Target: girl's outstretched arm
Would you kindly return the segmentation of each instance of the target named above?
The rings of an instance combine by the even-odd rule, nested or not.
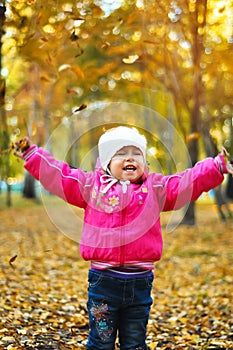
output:
[[[166,181],[165,185],[166,191],[166,197],[163,210],[167,211],[171,210],[180,209],[191,201],[195,201],[203,192],[207,192],[212,189],[216,187],[222,183],[224,179],[224,174],[228,173],[233,174],[233,167],[228,154],[224,148],[221,153],[214,158],[209,157],[195,164],[195,166],[184,171],[183,172],[168,176],[165,177]]]
[[[90,188],[89,183],[91,181],[92,177],[91,173],[87,173],[80,169],[71,169],[67,163],[56,159],[47,151],[44,149],[32,144],[29,138],[24,138],[15,144],[15,150],[14,154],[18,157],[22,158],[25,162],[24,167],[33,177],[39,181],[46,190],[61,198],[65,201],[71,204],[84,208],[87,204],[83,197],[88,198],[88,189]]]

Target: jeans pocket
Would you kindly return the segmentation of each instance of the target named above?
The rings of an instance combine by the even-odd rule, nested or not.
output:
[[[147,288],[152,288],[153,280],[154,279],[153,276],[148,277],[146,278]]]
[[[137,289],[142,291],[145,290],[150,290],[152,288],[153,278],[152,276],[148,276],[150,277],[146,277],[138,279],[137,280],[135,285]]]
[[[103,276],[101,272],[100,273],[91,271],[89,271],[88,275],[88,279],[89,287],[93,288],[97,286],[101,283],[102,279],[102,275]]]

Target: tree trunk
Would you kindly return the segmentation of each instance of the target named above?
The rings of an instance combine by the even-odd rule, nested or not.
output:
[[[200,133],[201,123],[201,114],[200,109],[203,95],[202,74],[200,67],[201,58],[203,50],[203,38],[200,29],[205,26],[207,7],[207,0],[206,0],[201,4],[200,2],[196,2],[194,14],[195,18],[194,22],[195,24],[193,28],[193,43],[192,47],[193,69],[193,107],[191,111],[190,134],[194,134],[198,135]],[[189,152],[192,166],[194,166],[198,160],[199,152],[198,137],[191,139],[188,145]],[[195,225],[196,218],[195,217],[195,202],[191,202],[183,220],[183,224]],[[200,14],[202,14],[202,22],[200,22]]]
[[[4,33],[5,11],[6,11],[5,2],[1,3],[0,4],[0,137],[2,138],[2,142],[1,143],[4,150],[6,150],[9,148],[10,138],[9,136],[7,122],[6,117],[6,113],[4,108],[5,102],[5,96],[6,86],[5,79],[1,76],[2,64],[2,37]],[[2,178],[6,179],[7,186],[6,199],[6,204],[9,208],[12,204],[11,193],[11,187],[8,183],[7,180],[8,176],[9,178],[10,172],[9,153],[6,153],[4,159],[1,163],[3,170],[1,174]]]
[[[227,177],[226,195],[228,199],[229,198],[232,202],[233,198],[233,178],[231,174],[228,174]]]
[[[7,186],[6,199],[6,203],[7,207],[11,207],[12,205],[12,198],[11,194],[12,194],[11,190],[11,186],[7,181]]]
[[[193,201],[189,203],[188,207],[186,207],[186,209],[184,217],[182,221],[182,224],[190,226],[194,226],[196,224],[195,207],[195,202]],[[198,153],[198,146],[197,142],[192,142],[191,140],[192,145],[190,145],[189,150],[190,157],[192,165],[193,167],[197,161]],[[196,139],[195,141],[197,141]]]
[[[35,184],[35,180],[33,176],[29,173],[27,171],[25,177],[24,181],[23,196],[26,198],[31,198],[35,199],[36,197]]]
[[[227,196],[222,189],[221,185],[217,186],[219,187],[214,188],[215,201],[217,205],[218,208],[218,212],[221,220],[225,221],[228,217],[232,217],[232,215],[228,202]],[[217,146],[214,141],[210,134],[209,129],[209,124],[208,119],[203,125],[202,129],[202,133],[204,142],[204,146],[207,158],[208,157],[213,157],[217,155],[218,151]]]
[[[196,222],[195,211],[195,203],[193,200],[188,206],[185,213],[182,223],[183,224],[191,226],[194,226]],[[191,161],[191,165],[194,166],[198,160],[199,149],[198,144],[198,139],[194,139],[189,142],[188,147],[190,157]],[[196,107],[196,114],[195,111],[192,117],[191,128],[191,133],[198,133],[199,131],[200,119],[200,115],[198,101],[198,97],[196,101],[197,102]]]

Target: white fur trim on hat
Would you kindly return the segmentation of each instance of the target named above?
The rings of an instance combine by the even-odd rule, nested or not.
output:
[[[140,134],[136,128],[131,128],[123,126],[121,126],[114,128],[110,129],[103,134],[100,138],[98,144],[98,148],[100,161],[102,168],[106,171],[107,167],[115,153],[123,147],[128,146],[134,146],[140,149],[143,154],[145,160],[146,158],[146,151],[147,143],[146,139],[144,135]]]

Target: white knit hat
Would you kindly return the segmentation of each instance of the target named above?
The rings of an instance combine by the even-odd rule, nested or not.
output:
[[[131,128],[123,126],[121,126],[114,128],[110,129],[103,134],[100,138],[98,144],[98,148],[101,167],[106,171],[107,167],[115,153],[123,147],[128,146],[134,146],[140,149],[143,154],[145,160],[146,158],[146,151],[147,143],[146,139],[144,135],[140,134],[136,128]]]

